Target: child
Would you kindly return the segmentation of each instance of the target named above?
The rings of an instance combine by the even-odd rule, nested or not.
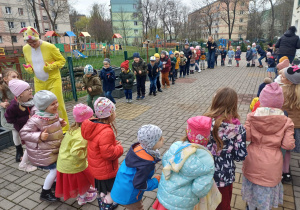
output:
[[[255,61],[257,58],[257,56],[256,43],[253,43],[252,46],[251,50],[252,48],[252,55],[253,55],[252,59],[252,63],[251,67],[255,67]]]
[[[204,48],[201,49],[200,62],[200,70],[198,71],[200,74],[201,70],[205,70],[206,55],[205,50]]]
[[[226,210],[230,209],[230,205],[232,194],[233,183],[235,180],[235,165],[234,161],[243,161],[247,155],[246,144],[246,135],[245,128],[240,124],[239,117],[237,110],[238,97],[236,92],[232,89],[227,87],[218,90],[212,101],[212,104],[209,111],[205,115],[214,119],[213,120],[210,139],[207,147],[211,152],[214,157],[215,167],[214,179],[222,196],[222,201],[216,210]]]
[[[174,76],[175,80],[178,79],[178,73],[180,60],[179,53],[179,51],[175,51],[174,55],[175,53],[176,62],[175,67],[175,71]]]
[[[114,131],[116,132],[115,128],[114,123],[116,117],[115,106],[113,102],[106,98],[100,97],[95,101],[94,105],[95,113],[98,119],[90,120],[86,120],[83,122],[81,127],[82,137],[88,141],[88,163],[92,174],[95,179],[95,185],[100,195],[98,199],[99,206],[101,210],[110,210],[116,207],[111,197],[111,192],[118,169],[118,159],[123,153],[123,148],[120,142],[116,140],[115,136]]]
[[[30,86],[27,82],[20,80],[14,78],[18,75],[11,72],[10,76],[4,75],[4,79],[8,82],[9,89],[14,96],[14,99],[10,101],[9,105],[7,106],[5,114],[6,122],[12,124],[15,131],[13,131],[15,139],[19,142],[21,138],[19,133],[20,131],[26,123],[29,117],[31,110],[34,105],[32,98],[33,98],[32,94],[32,90]],[[27,148],[24,153],[21,161],[19,165],[19,169],[28,172],[36,171],[37,167],[33,166],[28,161]],[[22,146],[18,144],[19,155],[16,156],[16,160],[20,160],[23,152]],[[24,141],[21,142],[24,144]]]
[[[300,122],[299,118],[300,114],[300,97],[299,93],[300,85],[300,70],[298,66],[295,66],[291,67],[283,68],[281,76],[282,77],[281,81],[284,85],[282,86],[284,98],[284,103],[282,109],[282,110],[287,112],[289,118],[291,118],[294,124],[294,128],[295,148],[292,152],[299,153],[300,153]],[[289,171],[289,166],[291,155],[290,151],[286,151],[285,158],[284,156],[283,173],[283,180],[288,182],[291,181],[291,175]]]
[[[93,116],[93,111],[90,107],[83,104],[77,104],[73,109],[73,114],[75,121],[66,134],[61,143],[61,144],[57,161],[57,180],[55,194],[56,197],[64,197],[64,200],[77,197],[78,203],[80,205],[86,204],[88,202],[92,202],[97,198],[97,193],[95,189],[91,188],[92,184],[94,187],[94,179],[92,175],[88,166],[87,157],[87,141],[82,137],[81,132],[81,125],[83,121],[88,119]]]
[[[135,75],[136,75],[137,89],[137,96],[136,100],[143,100],[145,97],[145,85],[147,73],[147,65],[140,56],[140,54],[136,52],[133,54],[133,58],[134,62],[132,64],[132,69]]]
[[[220,51],[217,47],[215,53],[215,66],[217,66],[217,61],[219,54],[220,56]]]
[[[226,54],[227,56],[227,50],[226,52],[225,47],[222,47],[221,52],[221,66],[224,66],[225,64]]]
[[[58,155],[61,142],[63,138],[63,134],[62,127],[64,127],[68,124],[62,119],[58,117],[58,101],[56,96],[52,92],[45,90],[41,90],[35,94],[33,99],[35,107],[37,110],[33,116],[29,119],[20,132],[21,139],[25,141],[26,146],[26,150],[28,153],[28,159],[32,164],[37,166],[42,169],[50,170],[49,174],[46,176],[40,197],[40,200],[51,202],[59,201],[59,199],[55,197],[51,190],[51,188],[55,181],[57,176],[56,163]]]
[[[257,53],[261,56],[258,60],[259,62],[259,66],[257,67],[262,68],[263,68],[263,66],[261,60],[266,57],[266,52],[262,49],[260,45],[257,45],[256,47]]]
[[[276,82],[281,85],[282,84],[281,81],[281,74],[283,69],[289,67],[290,65],[288,58],[288,57],[285,56],[281,58],[279,63],[277,64],[276,69],[277,77],[275,78],[275,82]]]
[[[283,204],[283,186],[281,182],[281,176],[283,159],[280,148],[283,148],[289,150],[295,148],[295,141],[293,135],[294,126],[292,120],[284,115],[284,113],[281,109],[284,102],[284,99],[281,87],[276,83],[270,83],[262,91],[260,95],[260,107],[254,112],[248,114],[245,125],[247,136],[247,141],[251,142],[247,149],[248,153],[243,165],[243,171],[242,196],[243,200],[247,202],[249,210],[262,209],[268,210],[274,208],[278,208],[278,204]]]
[[[247,67],[250,67],[250,61],[252,60],[253,56],[252,49],[251,51],[251,46],[249,45],[247,46],[246,59],[247,63]]]
[[[184,52],[181,51],[180,54],[180,60],[179,64],[180,70],[180,77],[179,75],[180,79],[183,75],[183,79],[184,78],[186,74],[185,67],[187,60],[188,59],[184,56]]]
[[[162,51],[161,53],[161,57],[160,61],[162,62],[163,66],[161,71],[162,75],[162,86],[165,88],[170,88],[169,78],[168,77],[171,67],[171,61],[168,56],[166,51]]]
[[[268,43],[266,52],[268,53],[269,51],[273,56],[273,50],[272,43]],[[267,57],[265,61],[267,63],[268,62],[267,59]],[[274,60],[277,60],[275,58],[274,56]]]
[[[156,62],[159,68],[159,70],[157,76],[157,80],[156,85],[158,92],[162,92],[161,88],[160,77],[161,72],[162,68],[162,62],[160,60],[160,55],[157,53],[155,53],[154,56],[156,58]]]
[[[83,82],[82,90],[87,90],[88,95],[87,96],[87,100],[88,106],[92,108],[93,110],[93,100],[95,100],[99,97],[101,97],[102,91],[102,85],[100,79],[97,75],[96,69],[95,71],[92,66],[88,64],[84,67],[84,71]]]
[[[120,79],[120,83],[122,86],[124,90],[124,93],[126,97],[126,102],[128,103],[132,103],[132,92],[133,84],[135,77],[134,79],[134,75],[131,70],[130,72],[129,65],[129,61],[127,60],[122,63],[121,64],[121,72],[119,77]]]
[[[105,97],[109,99],[115,104],[116,104],[116,102],[112,96],[112,92],[115,88],[115,79],[116,79],[114,70],[111,68],[110,63],[111,62],[110,59],[106,58],[105,58],[103,62],[103,68],[100,73],[100,77],[102,81],[103,85],[103,90],[105,94]]]
[[[264,78],[264,80],[262,84],[260,84],[257,95],[257,97],[255,97],[252,101],[250,105],[250,109],[253,113],[260,105],[259,98],[261,92],[267,84],[273,83],[272,82],[272,81],[269,77],[265,77],[267,78]]]
[[[175,83],[175,66],[177,62],[177,60],[175,56],[172,51],[169,52],[171,63],[171,69],[169,73],[169,80],[172,80],[172,85],[176,84]]]
[[[190,73],[193,74],[194,74],[194,72],[196,68],[196,66],[197,66],[199,70],[199,65],[197,64],[195,58],[196,60],[196,52],[193,47],[191,47],[192,51],[192,56],[190,62]]]
[[[267,74],[268,72],[268,76],[271,80],[272,78],[272,74],[270,73],[274,72],[275,74],[275,69],[276,65],[275,60],[271,53],[269,51],[267,54],[268,65]]]
[[[196,70],[195,68],[196,72],[198,70],[199,72],[200,68],[199,67],[200,63],[200,59],[201,53],[200,46],[196,46],[195,48],[196,52],[196,55],[195,60],[197,65],[196,66]]]
[[[155,62],[156,60],[157,59],[153,56],[151,56],[150,59],[150,63],[148,65],[148,74],[150,82],[150,88],[149,95],[152,95],[152,92],[155,97],[156,95],[156,85],[157,75],[159,71],[159,69],[158,64]]]
[[[229,60],[228,61],[228,65],[226,66],[232,66],[232,61],[234,57],[235,53],[233,50],[233,48],[231,45],[229,48],[228,55],[227,53]]]
[[[173,143],[167,152],[163,155],[163,171],[157,194],[157,199],[152,207],[155,209],[178,209],[193,210],[197,204],[203,205],[205,202],[205,198],[214,185],[213,178],[215,168],[214,165],[214,161],[209,151],[205,148],[209,140],[211,125],[212,121],[211,118],[202,116],[191,117],[187,122],[186,135],[181,142],[180,141]],[[217,197],[212,197],[208,195],[207,203],[211,208],[209,209],[215,209],[221,201],[221,196],[215,184],[213,190],[217,191]],[[180,156],[180,161],[175,162],[176,156]]]
[[[239,67],[239,62],[241,59],[241,53],[242,53],[240,49],[240,46],[237,46],[237,49],[235,53],[235,59],[237,64],[236,67]]]
[[[162,136],[162,130],[158,127],[154,125],[149,124],[141,127],[137,133],[137,137],[138,143],[133,144],[130,148],[127,154],[125,159],[119,169],[111,194],[114,201],[125,206],[129,210],[143,210],[142,198],[145,191],[152,191],[157,188],[160,180],[160,176],[152,177],[155,172],[155,164],[159,161],[160,153],[158,149],[162,147],[164,143],[164,139]]]

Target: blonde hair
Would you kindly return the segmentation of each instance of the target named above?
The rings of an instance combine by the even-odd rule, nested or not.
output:
[[[214,40],[212,36],[210,36],[212,35],[208,36],[208,41],[210,37],[212,41],[210,42],[214,43]]]
[[[282,106],[288,107],[290,109],[296,109],[300,110],[300,84],[291,84],[284,87],[284,105]]]
[[[220,126],[223,121],[227,121],[231,122],[233,118],[235,118],[239,119],[240,117],[237,112],[237,108],[238,98],[236,91],[231,88],[227,87],[224,88],[220,89],[219,89],[213,99],[212,102],[210,109],[207,113],[204,114],[204,116],[215,118],[215,122],[212,133],[215,140],[217,144],[217,149],[218,151],[222,149],[223,147],[223,142],[219,136],[218,134],[218,130]]]
[[[7,85],[4,79],[6,77],[7,77],[13,73],[16,73],[19,78],[19,73],[15,70],[11,68],[7,68],[5,69],[1,72],[2,74],[2,78],[0,78],[0,90],[2,93],[2,101],[4,101],[8,99],[7,93],[8,87],[7,88],[8,84]]]
[[[181,138],[181,140],[182,142],[189,141],[187,134],[185,136]]]
[[[73,135],[73,132],[79,128],[79,126],[80,128],[82,123],[76,122],[74,122],[71,126],[69,130],[70,135]]]
[[[103,123],[111,125],[111,126],[113,129],[115,133],[115,136],[117,136],[117,130],[115,126],[115,123],[114,122],[110,122],[110,118],[112,115],[108,116],[110,117],[105,118],[99,118],[98,121]]]

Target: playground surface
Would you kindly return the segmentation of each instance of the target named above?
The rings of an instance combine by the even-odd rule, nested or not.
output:
[[[164,89],[164,93],[158,93],[156,97],[146,95],[145,100],[135,101],[131,104],[125,103],[125,98],[117,99],[117,117],[116,124],[118,133],[117,140],[121,141],[124,148],[124,155],[119,159],[119,164],[123,161],[131,145],[136,142],[136,134],[138,129],[141,125],[150,123],[158,125],[163,131],[163,135],[165,138],[165,146],[160,150],[162,154],[169,148],[172,143],[181,139],[184,135],[186,124],[186,120],[192,116],[200,115],[206,112],[211,102],[212,97],[217,89],[225,86],[229,86],[235,89],[238,93],[239,101],[238,105],[242,123],[244,123],[249,109],[249,105],[253,97],[255,97],[259,86],[266,75],[265,69],[253,68],[245,68],[246,62],[241,62],[241,68],[231,67],[223,67],[217,66],[214,70],[209,69],[202,72],[191,75],[184,79],[178,79],[175,84],[168,89]],[[15,161],[15,148],[11,147],[0,152],[0,209],[54,209],[69,210],[73,209],[98,210],[99,208],[96,201],[80,207],[75,199],[70,199],[64,202],[50,203],[40,201],[39,197],[45,176],[48,173],[39,169],[36,171],[28,174],[17,169],[18,165]],[[284,184],[284,204],[277,209],[283,210],[300,209],[300,154],[292,153],[291,170],[293,177],[293,182]],[[237,163],[236,176],[236,181],[233,185],[233,194],[231,205],[233,210],[239,209],[240,210],[245,209],[245,204],[242,200],[241,193],[242,169],[242,163]],[[151,207],[156,198],[156,191],[144,193],[144,210],[151,210]],[[74,100],[66,103],[66,106],[70,121],[73,120],[72,113],[72,109],[75,104]],[[156,174],[161,174],[162,170],[162,164],[158,163],[156,169]],[[86,97],[81,97],[78,102],[85,103]],[[120,206],[116,210],[124,210],[124,207]],[[148,92],[149,83],[147,82],[146,86]]]

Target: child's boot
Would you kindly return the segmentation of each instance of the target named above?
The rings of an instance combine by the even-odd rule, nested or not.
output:
[[[247,63],[247,67],[250,67],[250,63]]]
[[[22,157],[23,157],[23,149],[21,144],[17,146],[16,147],[16,162],[20,162]]]
[[[251,67],[255,67],[255,64],[252,64]]]
[[[49,190],[42,189],[42,191],[40,195],[40,200],[51,202],[54,202],[59,201],[59,198],[56,198],[52,192],[50,188]]]
[[[239,63],[237,63],[236,67],[239,67]]]

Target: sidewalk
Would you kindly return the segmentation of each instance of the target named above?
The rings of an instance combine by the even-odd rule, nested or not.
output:
[[[126,104],[124,98],[117,100],[117,118],[116,123],[118,135],[117,140],[121,141],[124,148],[124,154],[119,160],[120,164],[123,160],[131,145],[136,142],[136,134],[138,129],[141,125],[151,123],[157,125],[163,130],[163,134],[165,138],[165,146],[160,150],[162,154],[168,149],[173,142],[180,140],[184,135],[187,119],[192,116],[200,115],[206,112],[211,102],[212,97],[217,89],[223,87],[228,86],[233,88],[238,92],[239,102],[239,112],[241,119],[241,123],[245,122],[246,116],[249,111],[249,105],[251,101],[256,95],[259,86],[266,75],[266,69],[252,68],[245,68],[246,63],[241,61],[241,67],[226,67],[222,68],[218,65],[214,70],[209,69],[202,72],[191,75],[184,79],[177,79],[176,84],[167,89],[163,89],[164,93],[158,93],[156,97],[146,95],[145,100],[139,101],[134,100],[132,104]],[[63,210],[80,209],[99,210],[97,201],[80,207],[75,199],[70,199],[64,202],[59,202],[52,204],[40,201],[39,196],[47,171],[38,170],[29,174],[18,170],[18,165],[15,161],[15,146],[8,149],[0,151],[0,209],[59,209]],[[293,178],[293,183],[284,184],[284,203],[282,207],[276,208],[285,210],[296,209],[300,210],[300,154],[292,154],[291,167]],[[241,173],[242,163],[237,163],[236,176],[236,181],[233,186],[233,197],[231,203],[232,209],[245,209],[245,204],[242,200],[241,193]],[[144,209],[150,209],[156,197],[156,192],[146,192],[144,198]],[[73,121],[72,112],[75,102],[67,102],[66,106],[70,121]],[[160,162],[156,168],[156,173],[161,174],[162,170],[162,166]],[[78,101],[84,103],[87,98],[83,97]],[[120,206],[116,209],[121,210],[126,209]],[[149,84],[147,83],[147,92],[149,89]],[[134,99],[137,94],[133,94]]]

